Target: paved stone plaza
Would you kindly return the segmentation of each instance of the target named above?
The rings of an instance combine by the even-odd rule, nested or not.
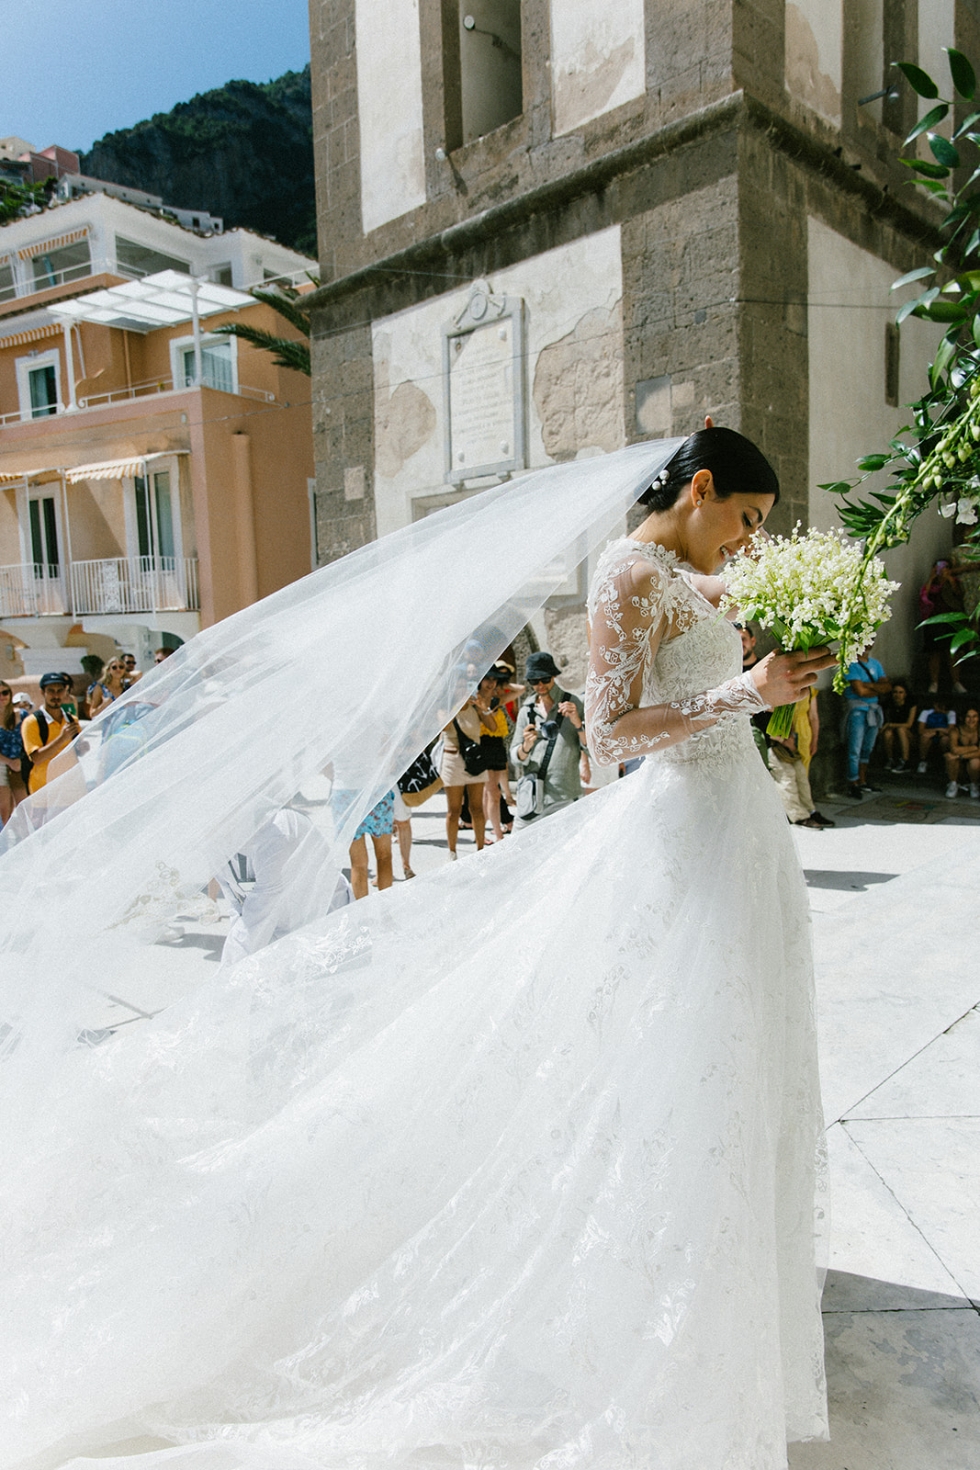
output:
[[[832,1444],[794,1447],[791,1470],[970,1470],[980,1462],[980,1259],[977,1226],[980,1185],[980,966],[977,961],[980,906],[980,804],[903,786],[873,801],[823,809],[841,823],[833,832],[798,831],[798,845],[810,887],[817,968],[822,1071],[832,1182],[831,1268],[824,1297]]]
[[[796,836],[810,891],[814,923],[823,1078],[832,1184],[830,1267],[824,1301],[833,1442],[792,1448],[790,1470],[974,1470],[980,1462],[980,971],[977,961],[980,903],[980,804],[964,798],[948,803],[935,791],[896,786],[875,800],[822,807],[839,825],[824,832],[798,830]],[[152,951],[161,964],[148,966],[129,994],[96,1005],[92,1027],[135,1025],[217,965],[224,925],[188,925],[182,936]],[[415,813],[412,864],[420,875],[446,863],[444,807],[438,798]],[[310,815],[329,820],[325,792],[307,790]],[[472,836],[461,833],[461,861],[472,851]]]

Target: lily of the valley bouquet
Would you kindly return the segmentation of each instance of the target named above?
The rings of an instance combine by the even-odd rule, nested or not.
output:
[[[847,667],[871,646],[879,627],[891,617],[890,598],[899,584],[887,580],[882,562],[876,557],[864,566],[862,546],[838,530],[800,534],[798,527],[789,538],[756,537],[750,550],[738,554],[726,568],[727,606],[737,608],[742,621],[753,621],[772,632],[785,653],[838,644],[838,667],[834,680],[837,691],[843,691]],[[777,739],[788,739],[792,729],[793,704],[775,708],[766,728]]]

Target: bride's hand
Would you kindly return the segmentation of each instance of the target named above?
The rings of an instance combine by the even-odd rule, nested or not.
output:
[[[770,653],[751,670],[751,676],[760,694],[770,708],[795,703],[816,683],[818,672],[834,665],[837,657],[825,648],[816,648],[806,652]]]

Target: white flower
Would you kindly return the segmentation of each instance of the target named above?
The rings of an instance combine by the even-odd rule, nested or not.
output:
[[[889,598],[899,585],[887,580],[880,559],[874,558],[862,575],[863,548],[840,531],[800,533],[798,526],[790,537],[755,543],[751,552],[738,555],[725,571],[729,605],[737,607],[742,618],[772,629],[784,649],[803,649],[841,640],[840,660],[851,663],[872,644],[878,628],[890,617]],[[844,624],[848,611],[856,602],[861,613],[844,638]]]
[[[959,498],[956,508],[956,520],[958,524],[972,525],[978,522],[978,513],[976,504],[971,498]]]
[[[957,512],[957,502],[948,502],[943,504],[939,508],[939,512],[942,517],[949,519],[953,517]]]

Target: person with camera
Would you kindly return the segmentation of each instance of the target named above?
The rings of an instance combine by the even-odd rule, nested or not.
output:
[[[61,673],[50,672],[41,677],[40,686],[44,702],[43,707],[27,717],[20,728],[25,753],[32,763],[27,785],[29,793],[34,794],[46,784],[48,777],[48,763],[65,749],[80,732],[80,726],[74,715],[68,715],[62,708],[63,701],[68,697],[69,691],[65,676]]]
[[[526,683],[533,692],[520,708],[511,745],[511,756],[518,769],[516,831],[576,800],[582,795],[582,763],[588,759],[583,705],[580,699],[559,687],[555,680],[560,671],[550,652],[541,651],[530,655],[526,664]]]

